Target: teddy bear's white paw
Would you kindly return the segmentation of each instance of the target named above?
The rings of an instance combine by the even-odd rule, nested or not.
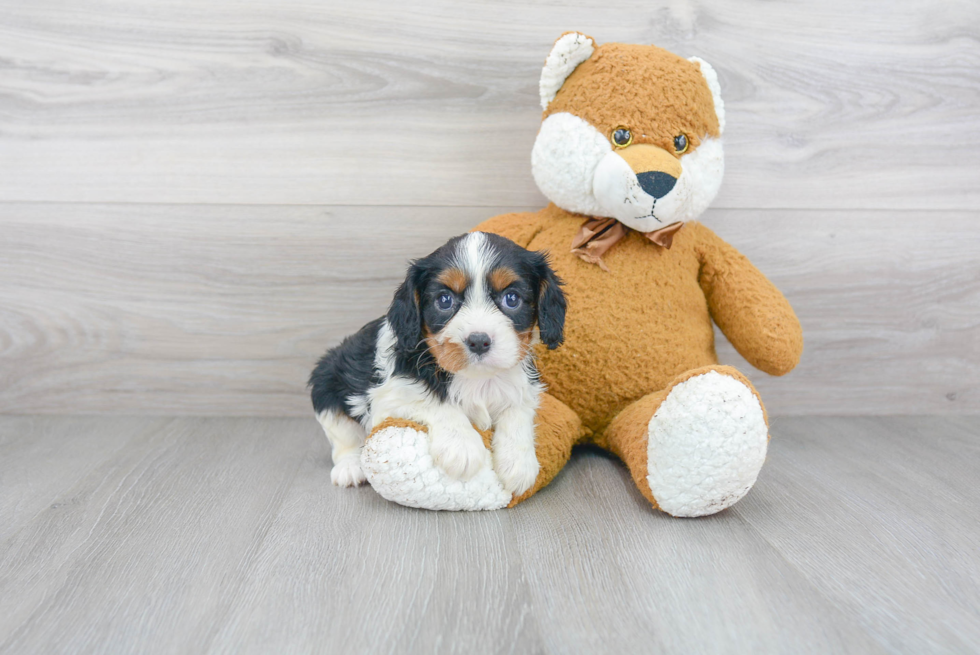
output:
[[[519,496],[533,486],[539,474],[540,467],[534,448],[523,448],[515,446],[501,447],[495,444],[493,454],[493,467],[505,490]]]
[[[361,464],[368,480],[377,493],[388,500],[406,506],[434,510],[486,510],[506,507],[512,496],[503,487],[491,467],[489,455],[480,442],[484,455],[483,466],[468,480],[454,479],[435,464],[429,450],[429,438],[426,432],[409,427],[392,427],[381,428],[367,440],[361,455]]]
[[[751,389],[736,379],[713,371],[690,378],[675,386],[650,420],[648,431],[648,484],[660,508],[673,516],[689,517],[713,514],[729,507],[746,495],[755,482],[766,457],[768,432],[762,407]]]
[[[365,482],[366,478],[362,470],[360,459],[360,452],[348,455],[338,458],[331,470],[331,480],[333,484],[342,487],[352,487],[357,486]]]
[[[480,434],[470,426],[446,427],[448,426],[430,426],[430,451],[433,461],[450,477],[463,480],[469,480],[482,468],[487,466],[489,459]]]

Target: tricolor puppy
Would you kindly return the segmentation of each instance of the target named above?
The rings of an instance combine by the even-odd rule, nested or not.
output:
[[[509,240],[493,234],[474,232],[453,239],[430,255],[411,264],[386,316],[371,322],[324,355],[310,376],[313,406],[332,447],[334,485],[353,486],[365,481],[359,459],[367,433],[388,417],[407,419],[428,426],[432,460],[452,477],[467,479],[480,470],[489,457],[480,435],[472,426],[493,430],[493,468],[506,490],[518,495],[531,487],[540,471],[534,448],[534,419],[542,389],[531,348],[539,339],[552,350],[562,343],[566,302],[558,280],[544,253],[528,251]]]

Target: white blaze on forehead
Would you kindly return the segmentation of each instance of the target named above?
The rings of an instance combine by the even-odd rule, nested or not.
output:
[[[492,253],[485,234],[480,232],[474,232],[461,239],[457,246],[453,261],[454,265],[466,273],[469,281],[466,294],[467,300],[472,295],[485,295],[485,279],[491,265]]]
[[[460,239],[450,264],[466,273],[468,282],[462,301],[462,306],[435,338],[441,343],[454,342],[464,346],[468,336],[475,333],[485,333],[490,337],[492,344],[490,350],[477,360],[475,355],[468,354],[471,364],[456,374],[481,376],[513,367],[520,363],[523,352],[512,322],[499,308],[492,297],[486,281],[496,258],[496,252],[484,233],[474,232]]]
[[[493,336],[489,331],[480,329],[475,323],[481,320],[486,320],[486,315],[492,312],[500,313],[489,295],[486,283],[486,278],[492,265],[493,253],[485,234],[477,232],[468,235],[458,244],[453,264],[466,273],[468,281],[461,308],[446,327],[447,332],[453,327],[462,328],[461,323],[465,323],[470,332],[484,331]],[[459,335],[461,339],[465,339],[469,332]]]

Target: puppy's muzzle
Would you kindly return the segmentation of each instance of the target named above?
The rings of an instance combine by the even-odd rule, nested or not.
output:
[[[466,338],[465,342],[468,350],[478,356],[480,356],[488,352],[492,344],[492,340],[488,334],[480,332],[481,333],[472,333]]]

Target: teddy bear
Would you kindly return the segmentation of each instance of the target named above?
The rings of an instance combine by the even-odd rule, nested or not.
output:
[[[715,198],[722,181],[725,111],[715,70],[700,58],[686,59],[654,46],[596,42],[584,33],[568,32],[555,41],[539,78],[543,120],[531,154],[533,179],[551,204],[537,212],[503,214],[473,228],[502,235],[529,249],[549,251],[552,265],[563,281],[568,306],[563,347],[538,352],[538,366],[547,389],[537,410],[535,448],[541,470],[533,486],[517,498],[504,491],[489,462],[469,480],[455,480],[433,465],[426,438],[427,426],[396,419],[385,420],[372,431],[362,452],[362,469],[376,492],[402,505],[432,509],[468,510],[510,507],[533,496],[560,472],[577,444],[593,444],[614,454],[626,465],[638,490],[653,508],[681,518],[717,513],[743,498],[754,484],[765,460],[769,440],[767,410],[750,381],[735,368],[717,363],[712,321],[751,365],[776,377],[790,372],[801,358],[802,329],[787,299],[747,258],[696,220]]]

